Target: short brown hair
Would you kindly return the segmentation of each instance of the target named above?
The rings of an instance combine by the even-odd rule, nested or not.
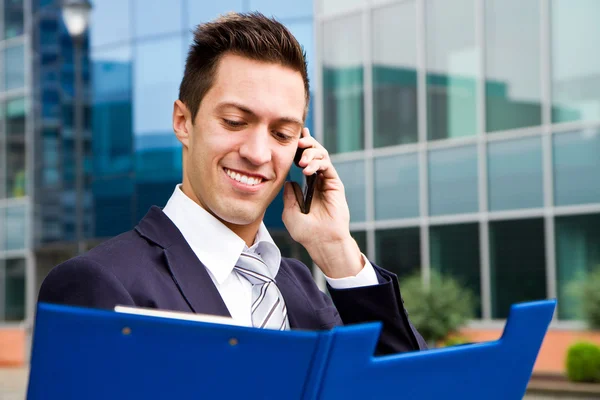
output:
[[[273,18],[269,18],[258,12],[250,13],[230,13],[220,17],[213,21],[198,25],[194,33],[194,39],[188,53],[184,75],[180,85],[179,98],[188,108],[194,121],[201,102],[213,83],[219,61],[224,54],[231,53],[255,60],[279,64],[299,72],[303,78],[305,89],[306,105],[309,100],[309,83],[307,71],[306,56],[304,49],[285,26]]]

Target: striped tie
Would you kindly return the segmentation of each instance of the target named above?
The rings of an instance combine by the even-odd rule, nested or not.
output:
[[[287,309],[283,298],[265,263],[258,255],[246,252],[242,252],[238,261],[234,269],[252,284],[252,298],[251,315],[253,327],[283,330],[289,329],[289,324],[287,316]]]

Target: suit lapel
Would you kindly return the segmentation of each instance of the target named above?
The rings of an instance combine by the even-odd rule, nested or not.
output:
[[[167,267],[180,293],[193,311],[197,313],[231,317],[230,314],[218,291],[204,266],[198,259],[173,222],[164,214],[160,208],[153,206],[135,229],[138,233],[163,248]]]

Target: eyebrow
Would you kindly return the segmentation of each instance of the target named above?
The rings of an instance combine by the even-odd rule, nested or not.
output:
[[[225,103],[220,103],[217,107],[218,110],[229,107],[233,107],[236,108],[244,113],[249,114],[256,117],[258,115],[250,109],[244,105],[239,103],[233,102],[223,102]],[[292,117],[288,116],[285,116],[277,118],[278,121],[283,122],[295,124],[300,126],[304,126],[304,122],[302,120]]]

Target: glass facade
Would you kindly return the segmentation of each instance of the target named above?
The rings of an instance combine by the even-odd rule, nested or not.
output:
[[[598,265],[600,198],[600,74],[599,57],[594,49],[599,3],[592,0],[453,0],[341,1],[318,0],[315,4],[319,53],[321,119],[317,121],[316,137],[327,146],[345,184],[352,216],[351,231],[360,232],[364,253],[401,277],[430,269],[456,278],[478,298],[477,317],[485,321],[506,318],[513,303],[557,296],[559,305],[558,322],[581,319],[580,299],[570,290]],[[362,166],[349,172],[349,165]]]
[[[0,323],[18,323],[26,319],[26,284],[27,258],[30,253],[29,224],[32,211],[30,192],[31,171],[29,166],[32,149],[30,134],[31,107],[32,103],[28,95],[28,54],[24,5],[23,0],[2,0],[0,4]]]
[[[471,0],[428,0],[425,5],[426,49],[427,133],[427,137],[431,140],[452,138],[475,135],[477,131],[477,118],[476,79],[478,75],[478,61],[479,51],[476,45],[475,26],[475,2]]]
[[[87,241],[94,243],[132,228],[152,205],[164,205],[181,175],[181,147],[171,129],[171,115],[194,26],[226,12],[258,10],[278,18],[295,34],[307,52],[313,99],[306,124],[327,148],[345,186],[350,210],[352,235],[367,256],[403,277],[428,268],[456,277],[480,299],[477,314],[483,320],[504,318],[514,302],[550,297],[559,297],[558,322],[581,319],[580,300],[570,288],[600,264],[600,220],[600,59],[597,50],[599,2],[592,0],[299,0],[229,0],[210,2],[187,0],[94,0],[92,21],[82,47],[84,131],[80,137],[74,126],[74,47],[61,19],[58,0],[0,0],[0,321],[20,321],[34,314],[26,300],[34,298],[28,282],[34,256],[38,265],[55,264],[73,247],[79,222]],[[288,237],[281,222],[282,198],[280,194],[264,217],[283,253],[311,263],[305,251]],[[83,222],[75,218],[78,203],[83,207]],[[83,193],[77,193],[78,176],[83,182]],[[48,256],[60,247],[62,256]]]

